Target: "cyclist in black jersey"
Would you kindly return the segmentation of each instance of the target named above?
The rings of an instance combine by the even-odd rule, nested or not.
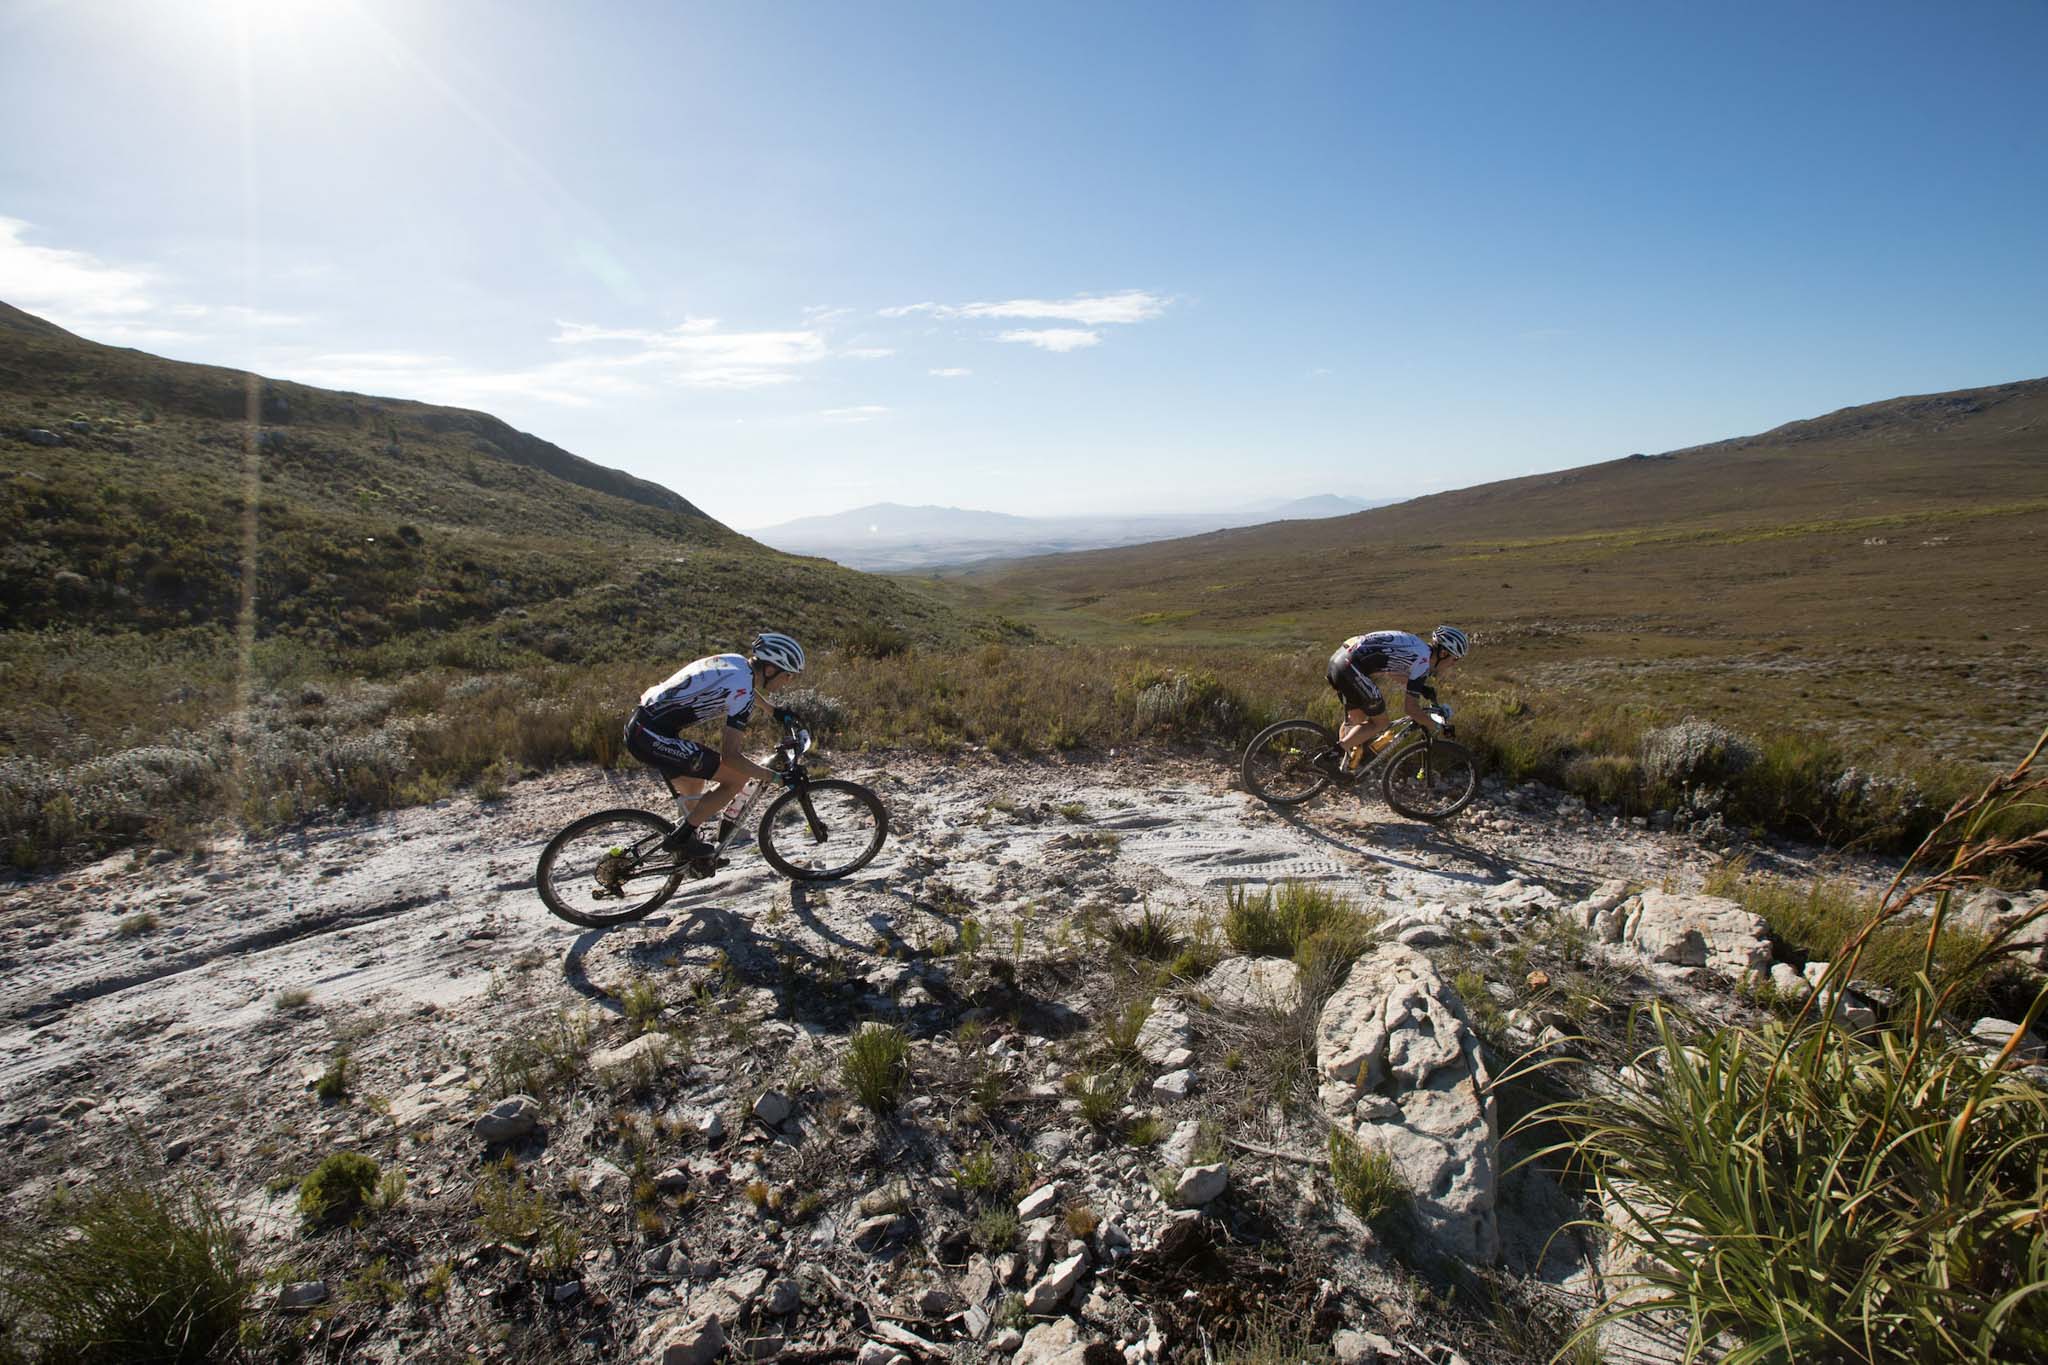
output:
[[[716,655],[694,661],[664,681],[647,689],[626,723],[623,740],[628,751],[664,776],[685,814],[662,847],[694,858],[709,855],[715,843],[698,832],[716,821],[748,780],[781,780],[781,775],[743,755],[741,744],[756,695],[776,692],[804,670],[805,658],[800,645],[788,635],[770,631],[756,636],[748,654]],[[722,741],[717,750],[680,735],[686,727],[723,718]]]
[[[1420,700],[1437,700],[1431,678],[1440,678],[1466,656],[1471,643],[1466,633],[1453,626],[1439,624],[1427,641],[1401,630],[1372,632],[1348,638],[1330,657],[1326,677],[1345,705],[1345,721],[1338,734],[1340,753],[1322,761],[1356,767],[1356,756],[1386,731],[1389,721],[1385,699],[1371,678],[1376,674],[1400,674],[1405,678],[1404,711],[1418,725],[1429,724]]]

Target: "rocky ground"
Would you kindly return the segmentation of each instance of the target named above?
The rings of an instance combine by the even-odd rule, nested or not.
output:
[[[897,756],[844,769],[883,794],[895,829],[878,861],[847,882],[807,888],[776,877],[751,849],[638,925],[584,932],[549,917],[531,886],[539,847],[575,815],[657,796],[646,778],[581,770],[525,780],[488,805],[468,798],[175,856],[122,857],[0,893],[0,1128],[13,1155],[0,1177],[15,1216],[117,1170],[167,1170],[227,1198],[272,1276],[263,1296],[271,1346],[335,1360],[863,1359],[1283,1359],[1314,1349],[1352,1360],[1544,1359],[1599,1284],[1578,1194],[1498,1149],[1497,1133],[1543,1094],[1493,1085],[1516,1052],[1549,1044],[1615,1070],[1628,1061],[1628,1005],[1661,996],[1710,1019],[1748,1010],[1725,987],[1755,926],[1691,925],[1680,894],[1663,929],[1654,892],[1692,892],[1722,851],[1594,814],[1555,793],[1493,791],[1444,829],[1412,823],[1345,796],[1282,815],[1234,789],[1223,763],[1125,759],[1070,766]],[[1235,960],[1219,931],[1229,887],[1322,883],[1380,918],[1379,941],[1336,995],[1278,959]],[[1333,1125],[1394,1153],[1412,1197],[1402,1216],[1362,1219],[1335,1190],[1325,1143]],[[300,1180],[335,1151],[375,1160],[378,1188],[355,1216],[314,1226],[301,1216]],[[842,1067],[858,1030],[879,1021],[910,1038],[896,1108],[865,1109]],[[1814,853],[1750,849],[1759,868],[1808,876]]]

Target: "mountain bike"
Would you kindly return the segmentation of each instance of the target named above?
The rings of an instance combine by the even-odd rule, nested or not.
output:
[[[1265,728],[1250,742],[1240,764],[1245,788],[1274,806],[1299,806],[1334,785],[1360,789],[1377,772],[1383,797],[1393,810],[1411,818],[1432,822],[1446,820],[1468,806],[1478,792],[1478,769],[1470,750],[1452,741],[1451,707],[1439,704],[1426,711],[1434,728],[1419,725],[1406,715],[1392,723],[1378,752],[1367,756],[1356,769],[1346,769],[1335,732],[1309,719],[1283,720]]]
[[[677,825],[657,813],[640,809],[611,809],[577,819],[550,840],[538,859],[537,888],[548,909],[563,920],[585,927],[607,927],[643,918],[668,901],[685,878],[708,879],[729,862],[725,857],[769,785],[751,781],[721,818],[712,852],[692,860],[661,846]],[[811,778],[804,762],[813,742],[795,713],[777,711],[785,736],[768,765],[781,774],[783,789],[761,814],[755,840],[763,858],[780,874],[801,882],[842,878],[867,865],[878,853],[888,833],[888,813],[873,790],[848,780]]]

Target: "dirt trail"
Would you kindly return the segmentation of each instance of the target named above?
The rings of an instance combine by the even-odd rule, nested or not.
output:
[[[1570,895],[1610,876],[1696,878],[1708,855],[1680,839],[1517,810],[1492,798],[1444,830],[1404,821],[1377,806],[1328,796],[1297,816],[1282,816],[1230,787],[1223,768],[1184,763],[1021,764],[895,758],[885,768],[854,762],[846,774],[877,786],[892,811],[893,837],[873,866],[822,894],[794,889],[745,848],[718,881],[687,889],[649,922],[605,933],[581,932],[548,916],[531,887],[535,857],[548,836],[578,814],[616,804],[646,804],[658,794],[646,779],[582,770],[524,782],[488,806],[468,798],[256,839],[229,838],[204,855],[145,862],[123,856],[0,895],[0,1127],[26,1118],[69,1089],[129,1090],[137,1077],[212,1053],[263,1066],[280,1061],[280,993],[309,991],[311,1006],[399,1011],[431,1004],[445,1030],[513,966],[559,960],[560,971],[522,975],[527,994],[551,978],[564,999],[599,997],[613,959],[681,926],[692,941],[713,942],[795,908],[794,922],[777,925],[779,947],[805,955],[871,954],[882,944],[918,948],[959,931],[945,904],[969,905],[986,927],[1094,903],[1212,904],[1221,885],[1298,878],[1342,882],[1358,894],[1405,904],[1458,904],[1514,877]]]

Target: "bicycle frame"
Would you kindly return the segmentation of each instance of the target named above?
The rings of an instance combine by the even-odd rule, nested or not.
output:
[[[784,721],[785,740],[777,749],[777,755],[785,760],[785,769],[793,775],[789,785],[796,790],[799,804],[815,839],[822,842],[826,836],[826,829],[816,813],[808,793],[808,776],[801,763],[812,747],[812,738],[808,730],[797,724]],[[748,779],[734,802],[721,817],[722,835],[707,858],[714,861],[724,853],[752,816],[771,784],[759,779]]]
[[[1450,738],[1455,734],[1450,725],[1451,709],[1447,704],[1425,708],[1433,726],[1422,726],[1406,713],[1393,719],[1385,733],[1384,741],[1355,768],[1346,770],[1347,777],[1360,780],[1404,746],[1403,742],[1410,734],[1419,730],[1425,744],[1433,744],[1439,738]]]

